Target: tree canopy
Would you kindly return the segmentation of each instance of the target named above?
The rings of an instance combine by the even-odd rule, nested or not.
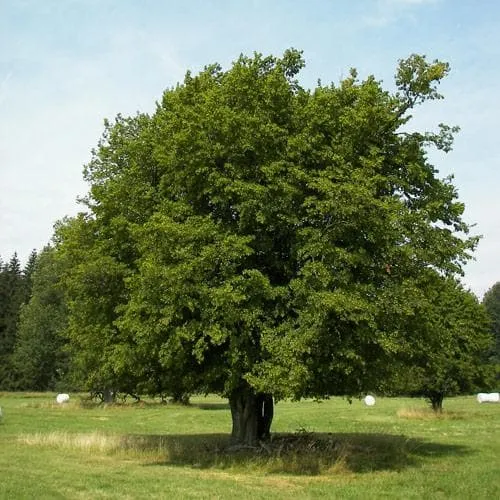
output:
[[[464,393],[487,390],[493,385],[493,368],[488,361],[488,354],[492,344],[492,339],[488,314],[475,296],[452,278],[434,277],[431,282],[422,279],[421,286],[426,291],[425,296],[415,310],[414,316],[409,318],[404,331],[415,331],[412,351],[403,352],[402,369],[395,374],[396,378],[395,390],[406,394],[426,396],[435,411],[442,411],[444,397]]]
[[[11,390],[16,388],[16,379],[12,362],[12,357],[17,339],[17,331],[20,311],[23,304],[29,300],[32,285],[31,276],[36,258],[36,252],[32,251],[24,270],[16,253],[13,254],[9,261],[4,264],[0,257],[0,390]]]
[[[498,365],[500,365],[500,282],[497,282],[486,292],[483,298],[483,303],[491,319],[491,328],[495,341],[491,351],[491,355],[492,361]]]
[[[181,394],[196,391],[216,392],[229,398],[233,419],[233,438],[249,445],[269,433],[273,398],[325,397],[335,394],[356,395],[376,388],[391,375],[396,357],[413,352],[422,331],[405,328],[428,293],[421,281],[459,275],[477,241],[462,218],[464,207],[450,178],[441,179],[425,153],[430,145],[448,152],[456,128],[440,125],[438,132],[407,132],[413,107],[441,97],[436,88],[449,71],[448,64],[414,55],[400,62],[396,75],[397,92],[389,92],[372,76],[360,81],[355,70],[338,84],[321,85],[309,90],[300,87],[298,75],[305,63],[300,52],[292,49],[280,57],[240,56],[226,72],[216,63],[165,92],[153,116],[142,114],[105,123],[105,132],[84,173],[90,189],[84,201],[87,212],[60,224],[54,241],[64,265],[69,315],[69,335],[80,372],[89,389],[143,390],[153,394]]]
[[[38,256],[32,255],[26,267],[31,285],[31,296],[20,309],[16,340],[12,356],[12,364],[15,380],[15,386],[17,390],[37,390],[41,391],[56,390],[58,384],[66,375],[68,360],[64,349],[65,343],[64,332],[67,320],[67,313],[62,290],[59,284],[62,273],[53,248],[46,246]]]

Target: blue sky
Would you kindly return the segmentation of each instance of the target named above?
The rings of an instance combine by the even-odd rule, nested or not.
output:
[[[85,194],[87,187],[82,180],[82,169],[102,133],[104,117],[152,111],[163,90],[181,80],[188,69],[195,71],[214,61],[226,67],[241,53],[259,52],[278,55],[292,46],[303,50],[307,65],[300,76],[303,86],[313,87],[319,77],[324,82],[337,81],[348,73],[350,67],[358,68],[361,78],[372,73],[390,89],[397,61],[415,52],[450,62],[453,71],[440,88],[447,99],[427,104],[415,113],[415,126],[433,130],[441,122],[462,127],[450,154],[430,154],[442,177],[454,173],[461,200],[466,204],[465,220],[476,225],[473,231],[484,236],[476,253],[476,260],[467,265],[464,283],[480,296],[500,278],[500,162],[498,126],[500,114],[500,3],[496,0],[232,0],[0,0],[0,256],[6,261],[15,250],[23,260],[33,248],[39,249],[50,240],[54,221],[77,212],[76,196]]]

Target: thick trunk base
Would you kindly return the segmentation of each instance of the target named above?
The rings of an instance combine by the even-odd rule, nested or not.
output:
[[[270,430],[272,422],[274,410],[274,405],[272,395],[263,393],[256,393],[248,389],[247,390],[235,391],[229,399],[231,409],[232,421],[232,439],[234,443],[247,446],[255,446],[261,441],[270,439]]]

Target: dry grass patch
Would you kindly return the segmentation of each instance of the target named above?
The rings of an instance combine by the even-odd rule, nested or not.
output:
[[[33,401],[21,404],[21,408],[40,409],[53,409],[74,410],[79,408],[79,403],[70,401],[63,403],[58,403],[54,400],[55,401]]]
[[[441,412],[436,412],[429,408],[402,408],[397,411],[397,416],[400,418],[412,420],[461,420],[465,418],[464,414],[457,412],[450,411],[444,410]]]
[[[168,459],[168,451],[165,440],[158,436],[137,436],[129,435],[123,436],[103,433],[99,432],[83,433],[71,433],[57,431],[49,433],[24,434],[18,437],[18,441],[29,446],[42,446],[65,449],[78,450],[88,452],[96,452],[106,454],[115,454],[124,453],[135,457],[140,456],[148,456],[155,460],[159,460],[163,461]]]
[[[391,436],[366,436],[305,433],[285,434],[274,436],[272,441],[252,448],[231,446],[227,436],[217,435],[194,436],[144,435],[120,435],[97,432],[85,433],[72,433],[56,431],[48,433],[21,434],[17,442],[30,446],[40,446],[105,454],[118,454],[133,458],[139,458],[151,465],[180,465],[202,470],[212,469],[242,471],[270,474],[286,474],[315,476],[319,475],[346,474],[380,468],[399,469],[407,460],[407,447],[405,441]]]
[[[88,451],[110,452],[119,450],[123,448],[121,436],[109,435],[97,432],[82,434],[62,432],[55,431],[50,433],[44,433],[24,434],[19,436],[18,440],[20,443],[32,446],[44,446],[69,449],[76,449]]]

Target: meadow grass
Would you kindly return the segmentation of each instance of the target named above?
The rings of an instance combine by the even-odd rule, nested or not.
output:
[[[375,407],[367,407],[357,400],[350,404],[341,397],[319,403],[313,401],[281,402],[276,405],[272,442],[255,449],[232,449],[229,442],[230,414],[226,401],[215,397],[193,397],[190,406],[184,407],[150,400],[98,406],[75,394],[68,404],[58,405],[54,393],[0,393],[3,420],[0,424],[0,499],[40,499],[239,498],[260,499],[291,498],[500,498],[500,404],[478,404],[473,396],[446,399],[444,413],[435,416],[421,399],[378,398]]]

